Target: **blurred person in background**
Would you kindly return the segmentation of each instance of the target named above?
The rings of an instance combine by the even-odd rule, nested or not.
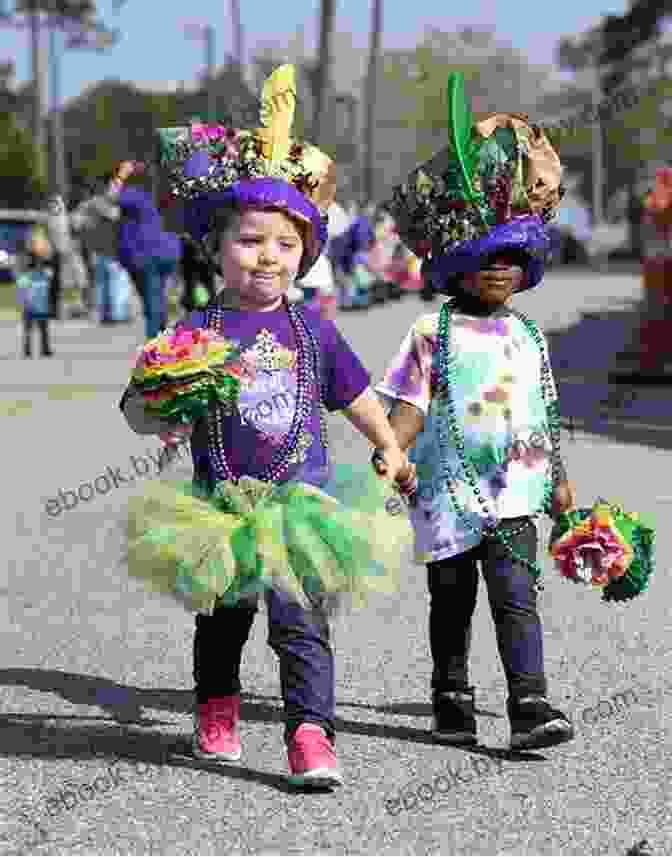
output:
[[[373,278],[368,268],[368,254],[375,240],[375,231],[370,219],[366,216],[361,216],[354,221],[346,232],[332,240],[330,247],[331,261],[339,274],[340,290],[339,302],[342,309],[369,308],[371,301],[371,287]]]
[[[375,238],[368,255],[367,266],[374,278],[372,289],[375,302],[382,302],[388,298],[397,299],[401,298],[401,290],[393,269],[393,262],[396,248],[399,242],[399,238],[394,221],[388,213],[382,209],[377,211],[373,219]]]
[[[49,333],[49,320],[54,317],[56,302],[54,295],[60,294],[60,261],[49,240],[46,229],[37,225],[31,232],[21,261],[16,281],[18,300],[23,310],[23,353],[26,358],[32,357],[32,331],[36,322],[40,333],[41,345],[41,357],[53,357]]]
[[[58,291],[54,290],[53,298],[53,315],[57,320],[62,317],[61,301],[63,288],[75,288],[78,292],[80,299],[81,307],[77,314],[81,315],[86,312],[86,304],[89,276],[79,250],[78,243],[73,234],[69,215],[64,200],[60,195],[54,194],[47,199],[47,217],[46,222],[47,234],[54,253],[58,257],[61,275]]]
[[[145,166],[132,162],[123,162],[115,173],[115,178],[121,186],[118,196],[118,202],[121,214],[119,226],[118,246],[119,260],[130,273],[142,300],[145,320],[145,335],[147,339],[155,338],[168,324],[167,288],[176,275],[182,249],[180,240],[175,233],[163,231],[161,216],[150,193],[139,185],[123,186],[132,175],[142,175]]]
[[[639,351],[640,371],[648,374],[663,370],[664,362],[672,360],[672,167],[657,169],[654,189],[644,199],[642,227],[643,247],[642,273],[645,303],[639,330]]]
[[[84,246],[93,278],[95,298],[91,294],[87,302],[91,310],[97,309],[100,323],[128,322],[130,318],[128,281],[117,260],[118,228],[120,209],[118,203],[119,185],[113,181],[112,173],[104,177],[101,191],[78,205],[70,216],[71,226]]]

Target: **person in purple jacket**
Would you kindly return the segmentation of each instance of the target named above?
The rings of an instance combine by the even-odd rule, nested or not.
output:
[[[375,231],[370,219],[365,215],[356,219],[345,233],[332,243],[332,260],[341,273],[341,309],[368,308],[373,300],[370,289],[373,279],[367,267],[368,253],[375,240]]]
[[[155,338],[167,325],[167,283],[176,272],[181,252],[181,242],[174,233],[163,231],[160,214],[150,194],[140,186],[125,186],[119,191],[118,202],[121,214],[118,237],[118,259],[129,272],[142,299],[145,319],[145,334],[147,339]],[[130,175],[124,170],[115,177],[122,182]],[[134,173],[140,172],[135,164]]]

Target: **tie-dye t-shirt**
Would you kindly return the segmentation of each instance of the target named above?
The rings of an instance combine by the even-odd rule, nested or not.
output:
[[[480,317],[452,312],[450,352],[456,357],[453,396],[457,417],[463,429],[466,454],[478,476],[480,492],[486,503],[486,511],[498,520],[536,513],[543,500],[545,482],[551,473],[551,440],[541,388],[541,358],[539,349],[521,321],[504,308],[493,315]],[[461,509],[466,510],[466,516],[457,516],[442,475],[437,420],[447,421],[440,399],[435,396],[438,379],[438,313],[423,315],[411,329],[376,390],[385,400],[396,399],[411,403],[425,415],[424,426],[408,455],[418,468],[418,501],[411,514],[416,540],[416,562],[428,563],[460,554],[480,543],[485,513],[465,477],[448,428],[446,435],[449,439],[447,466]],[[465,518],[479,532],[474,534],[464,522]],[[555,385],[551,380],[552,398],[557,398]],[[547,342],[544,338],[544,349],[548,360]]]

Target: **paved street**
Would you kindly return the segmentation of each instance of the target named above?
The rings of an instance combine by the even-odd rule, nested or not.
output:
[[[116,406],[143,326],[102,328],[72,321],[55,328],[53,360],[19,360],[16,323],[0,321],[0,464],[5,497],[0,529],[0,710],[0,854],[90,854],[464,854],[623,855],[637,840],[648,839],[655,854],[672,854],[671,738],[672,684],[672,536],[666,525],[672,505],[672,396],[660,387],[616,397],[604,383],[615,354],[626,345],[640,284],[635,276],[552,273],[540,289],[516,301],[548,333],[565,422],[574,417],[574,434],[563,431],[564,455],[582,505],[601,495],[657,518],[657,570],[647,593],[626,606],[605,606],[597,594],[561,580],[544,556],[546,588],[541,599],[550,695],[576,721],[577,739],[565,747],[522,754],[509,754],[504,682],[484,586],[480,583],[471,666],[482,746],[470,751],[436,746],[428,738],[430,672],[424,568],[408,564],[403,591],[336,620],[338,751],[347,784],[334,794],[302,795],[288,790],[277,662],[267,644],[266,613],[259,614],[243,662],[242,761],[227,768],[196,762],[190,755],[192,618],[173,602],[149,595],[126,575],[121,556],[121,531],[127,499],[156,473],[160,441],[131,434]],[[415,316],[432,308],[409,296],[403,302],[339,316],[339,325],[376,379]],[[366,444],[343,418],[334,417],[330,431],[336,460],[368,459]],[[106,474],[110,489],[72,507],[65,493]],[[190,476],[190,461],[176,461],[165,478]],[[544,548],[551,526],[544,520],[539,533]]]

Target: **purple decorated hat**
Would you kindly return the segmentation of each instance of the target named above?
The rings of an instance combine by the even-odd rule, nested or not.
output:
[[[480,270],[485,259],[500,251],[509,250],[520,254],[527,276],[522,290],[536,286],[542,279],[551,245],[547,225],[554,217],[564,192],[561,183],[562,168],[558,156],[540,127],[529,124],[525,114],[494,113],[474,123],[464,91],[464,76],[454,72],[449,76],[448,89],[449,118],[448,127],[449,144],[429,161],[414,170],[405,183],[395,188],[392,199],[386,206],[396,221],[400,237],[415,254],[424,260],[423,272],[430,276],[437,290],[450,289],[455,276]]]
[[[294,66],[286,65],[277,69],[265,82],[262,91],[261,127],[253,130],[234,129],[221,125],[207,126],[195,121],[188,127],[166,128],[158,130],[160,165],[168,171],[171,195],[183,201],[181,217],[184,230],[200,241],[210,232],[213,213],[233,203],[240,208],[270,208],[282,210],[302,224],[305,240],[304,252],[298,276],[303,277],[318,258],[327,240],[327,210],[335,195],[335,166],[331,159],[314,146],[291,138],[290,133],[296,101]]]

